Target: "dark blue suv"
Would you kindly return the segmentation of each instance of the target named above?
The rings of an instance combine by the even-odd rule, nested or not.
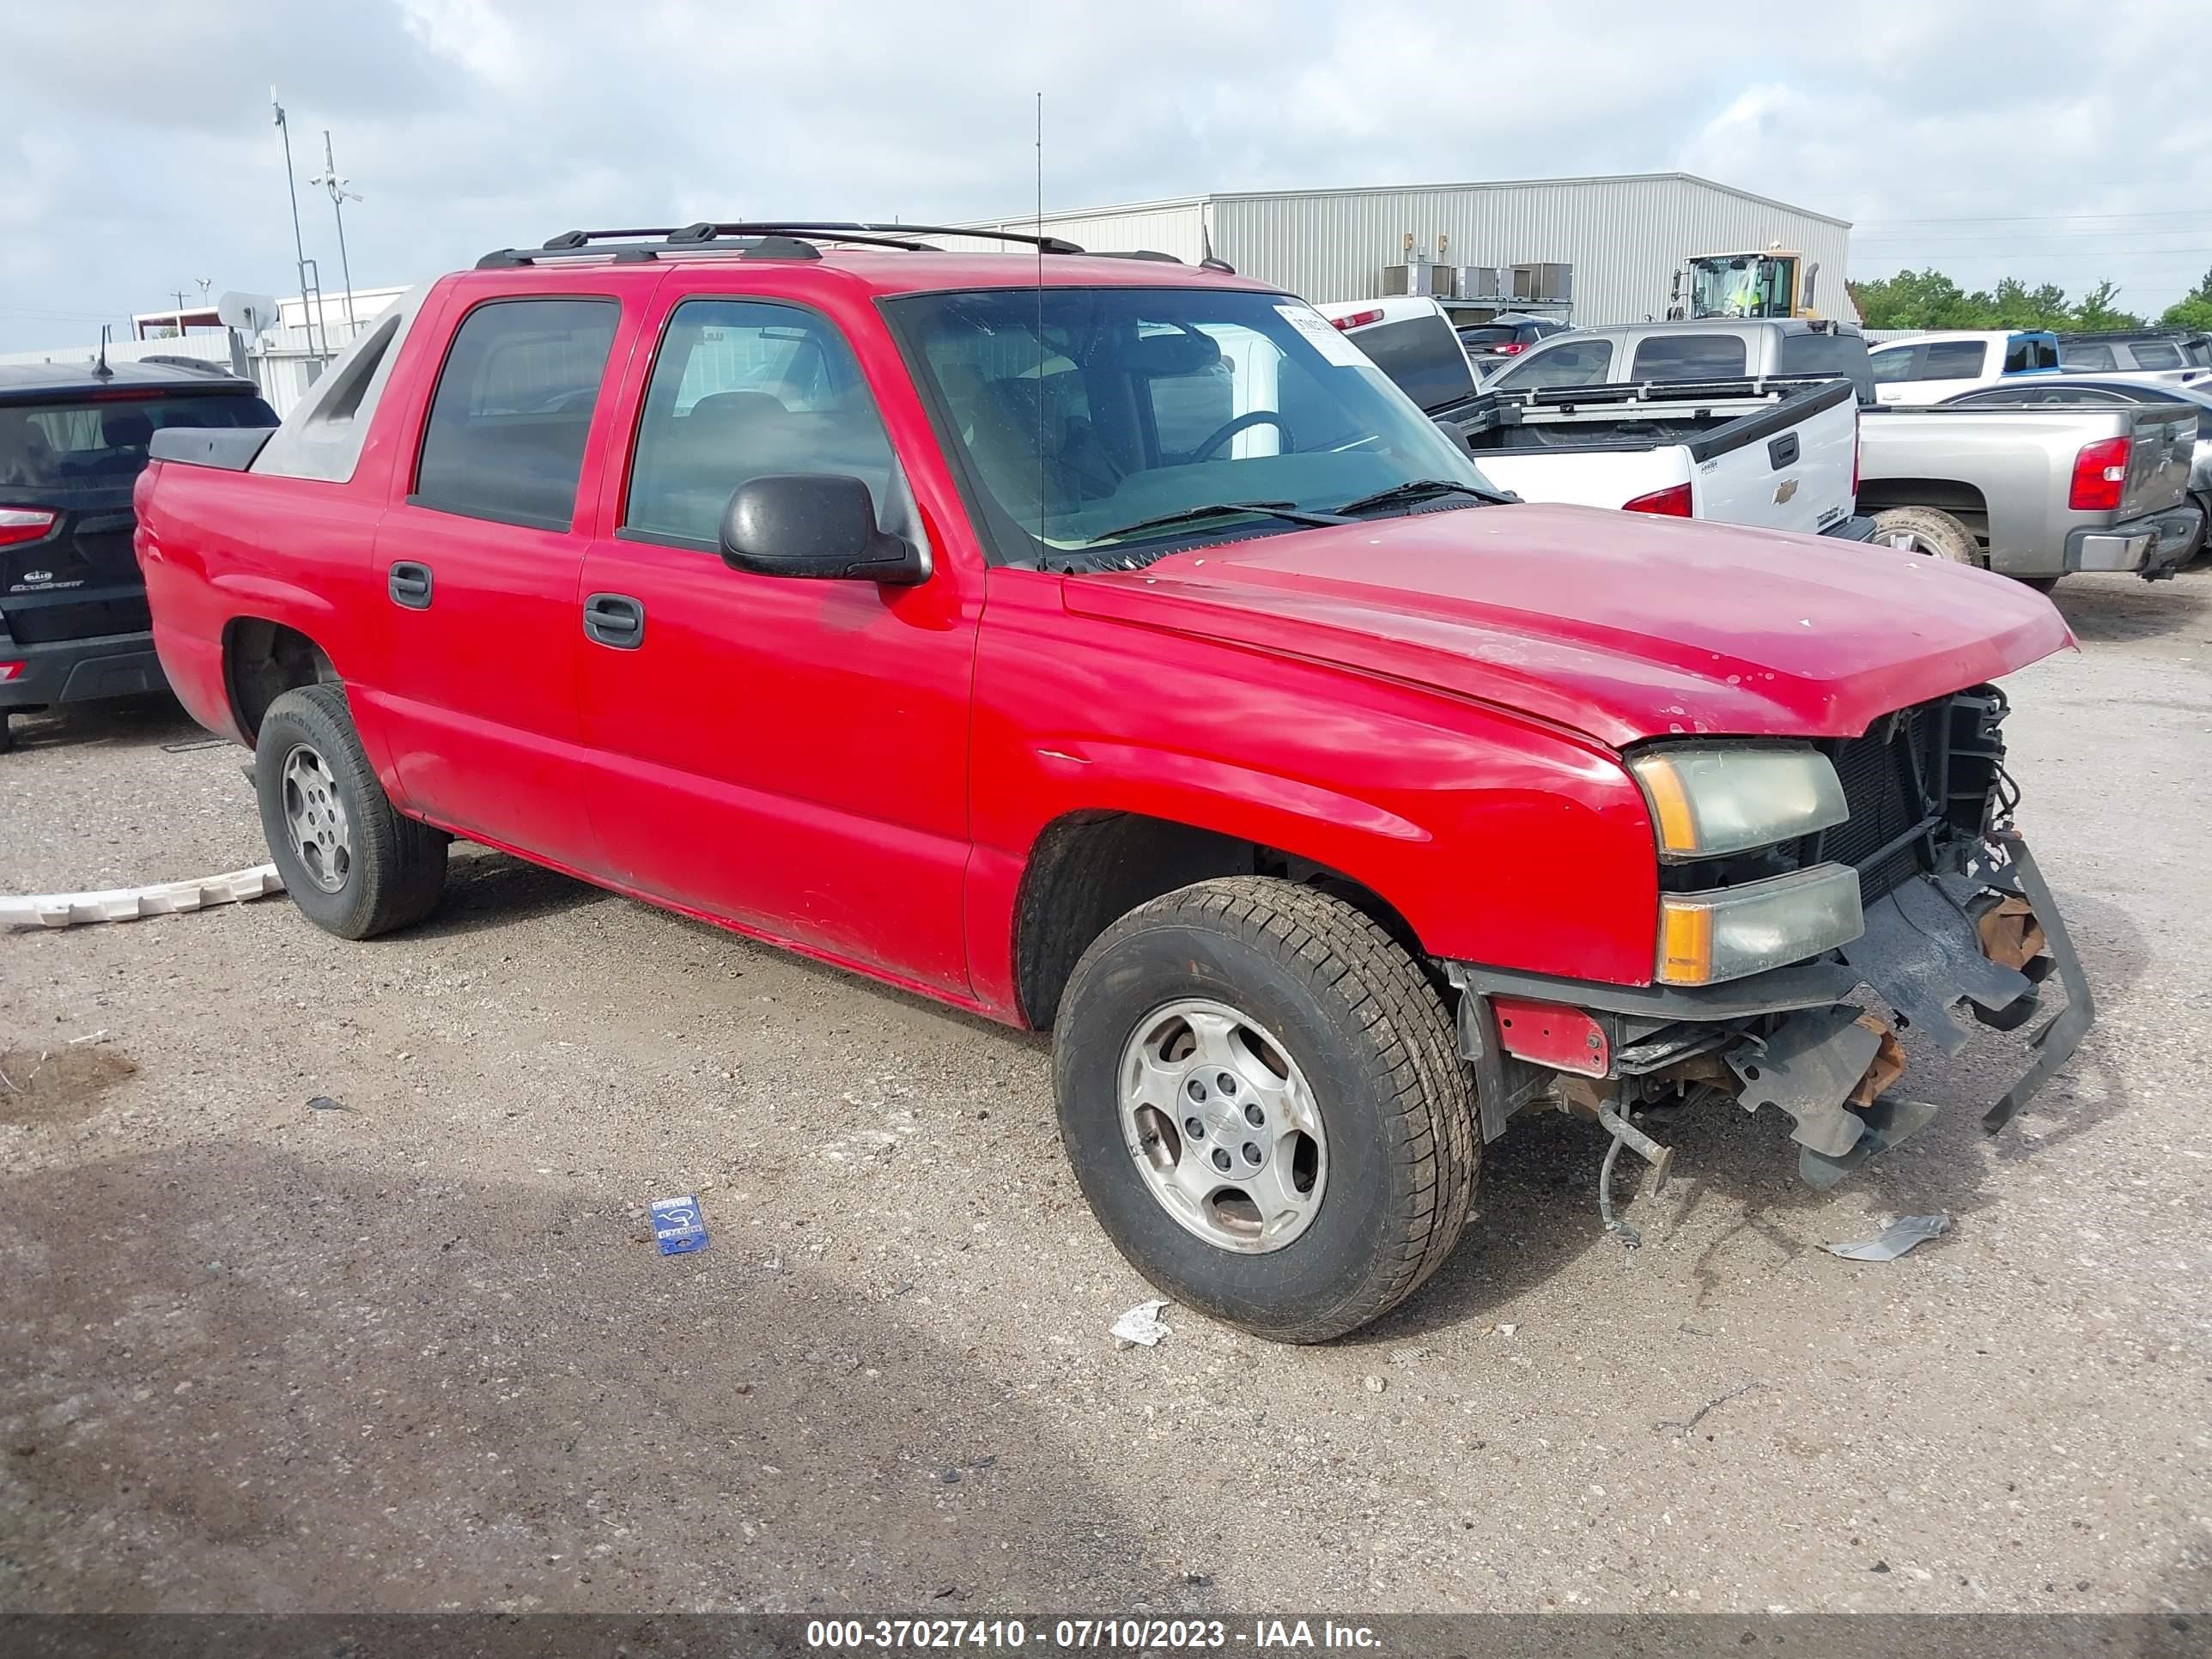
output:
[[[268,427],[277,419],[251,383],[215,368],[150,363],[0,367],[0,751],[12,745],[11,714],[55,704],[167,689],[152,644],[147,599],[133,550],[132,488],[147,459],[153,433],[164,427]]]

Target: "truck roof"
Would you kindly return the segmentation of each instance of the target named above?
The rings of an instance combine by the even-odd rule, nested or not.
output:
[[[969,228],[870,223],[738,223],[659,229],[563,233],[535,249],[498,249],[483,256],[465,281],[475,287],[480,279],[507,288],[520,270],[696,267],[733,262],[817,267],[875,294],[883,295],[981,288],[1155,287],[1201,286],[1273,291],[1274,286],[1243,278],[1218,259],[1188,266],[1173,256],[1150,251],[1091,252],[1060,238]],[[921,236],[1002,242],[1004,248],[982,251],[946,251]]]

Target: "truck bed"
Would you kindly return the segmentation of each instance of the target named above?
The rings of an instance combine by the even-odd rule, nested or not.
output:
[[[1815,533],[1843,522],[1851,514],[1850,477],[1856,441],[1856,392],[1849,381],[1790,377],[1689,382],[1651,382],[1488,392],[1437,416],[1456,428],[1492,481],[1529,499],[1618,507],[1644,502],[1640,510],[1676,511],[1649,505],[1645,499],[1687,486],[1692,516]]]

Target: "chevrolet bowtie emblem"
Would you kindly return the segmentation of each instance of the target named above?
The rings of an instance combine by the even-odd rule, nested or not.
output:
[[[1798,488],[1796,479],[1786,479],[1776,485],[1773,499],[1777,504],[1786,503],[1793,498]]]

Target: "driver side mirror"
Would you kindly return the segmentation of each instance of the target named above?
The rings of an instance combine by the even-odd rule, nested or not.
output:
[[[914,585],[927,580],[930,568],[922,550],[904,538],[878,530],[871,492],[864,482],[848,474],[769,474],[749,480],[734,492],[722,516],[720,535],[722,560],[732,568],[757,574],[830,580],[863,580],[887,585]]]

